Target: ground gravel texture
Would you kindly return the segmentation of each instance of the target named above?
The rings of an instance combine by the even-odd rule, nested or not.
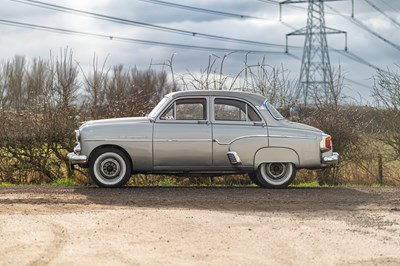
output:
[[[119,189],[102,189],[94,187],[70,187],[28,186],[24,187],[0,187],[0,265],[298,265],[400,265],[400,188],[294,188],[282,190],[269,190],[253,187],[130,187]]]

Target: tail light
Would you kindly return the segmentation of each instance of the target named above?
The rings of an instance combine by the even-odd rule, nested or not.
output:
[[[332,150],[332,137],[329,135],[323,135],[323,137],[320,143],[320,148],[322,152],[324,152]]]

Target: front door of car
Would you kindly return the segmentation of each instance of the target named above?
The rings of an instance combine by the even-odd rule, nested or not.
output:
[[[241,166],[252,167],[254,162],[254,154],[259,148],[268,146],[268,130],[262,117],[252,105],[241,100],[237,99],[218,97],[212,97],[211,101],[212,107],[213,141],[213,166],[216,168],[229,168],[233,166],[227,155],[228,152],[236,152],[242,162]]]
[[[212,128],[209,122],[209,110],[208,112],[209,101],[209,97],[196,97],[194,98],[180,98],[171,103],[161,115],[154,124],[153,139],[153,163],[156,170],[194,170],[203,168],[212,165]]]

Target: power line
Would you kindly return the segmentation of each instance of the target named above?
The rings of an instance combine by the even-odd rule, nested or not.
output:
[[[342,14],[331,6],[326,5],[327,7],[333,11],[338,15],[348,20],[352,23],[356,25],[366,31],[385,42],[391,46],[398,50],[400,50],[400,46],[390,41],[384,37],[374,31],[367,26],[359,20],[356,18],[350,18]]]
[[[274,0],[257,0],[257,1],[269,4],[277,5],[281,5],[281,2]],[[294,3],[288,3],[290,2],[284,4],[289,4],[286,6],[293,9],[302,10],[307,10],[309,9],[304,7],[293,5],[292,4]],[[305,3],[309,2],[308,0],[304,0],[306,1],[302,1]],[[325,12],[327,14],[331,14],[333,13]],[[342,0],[338,0],[336,1],[340,1]],[[335,1],[337,0],[333,0]]]
[[[263,18],[252,16],[234,13],[212,10],[203,8],[195,7],[169,2],[157,0],[137,0],[139,1],[160,5],[176,8],[182,9],[211,14],[229,17],[232,17],[242,19],[251,19],[266,20],[270,20],[272,19]]]
[[[385,4],[385,5],[391,9],[396,12],[400,12],[399,9],[396,8],[391,5],[390,5],[384,0],[380,0],[381,2]]]
[[[257,0],[257,1],[269,4],[277,5],[281,6],[281,2],[274,0]],[[289,8],[306,11],[308,10],[307,8],[293,5],[291,5],[293,4],[288,2],[287,5]],[[296,30],[296,28],[282,21],[281,11],[281,7],[280,10],[280,17],[279,19],[280,23],[292,29],[292,30]],[[325,12],[325,14],[330,14],[327,12]],[[306,2],[308,2],[307,0]]]
[[[358,56],[351,52],[347,51],[339,50],[330,48],[329,50],[340,54],[357,63],[364,65],[373,69],[387,73],[386,71],[381,69],[382,68],[377,67]],[[365,88],[371,88],[366,85],[357,81],[347,78],[343,78],[346,80],[354,84],[361,86]],[[301,61],[301,58],[297,57],[292,57],[300,61]]]
[[[212,47],[198,46],[164,42],[153,41],[137,39],[109,35],[80,31],[66,29],[33,24],[0,19],[0,24],[18,27],[22,28],[35,29],[43,31],[60,33],[64,34],[75,35],[98,38],[125,42],[145,44],[148,45],[169,47],[185,49],[202,50],[208,51],[227,52],[245,53],[262,54],[284,54],[284,52],[269,51],[255,50],[239,49],[235,49]]]
[[[254,45],[266,47],[271,47],[284,49],[284,45],[269,43],[259,42],[233,38],[190,31],[184,30],[168,27],[126,19],[105,15],[71,8],[38,1],[32,0],[9,0],[11,1],[34,6],[71,14],[76,14],[94,18],[102,20],[109,21],[122,24],[129,25],[137,26],[161,31],[168,32],[190,36],[223,41],[239,43],[250,45]]]
[[[238,53],[270,54],[284,54],[283,52],[267,51],[223,48],[198,46],[164,42],[152,41],[137,39],[114,36],[103,34],[99,34],[87,32],[70,30],[66,29],[51,27],[19,22],[0,19],[0,24],[24,28],[35,29],[44,31],[83,36],[102,39],[133,43],[137,43],[147,45],[170,47],[182,49],[187,49],[209,51],[226,52],[230,52],[234,51]],[[332,49],[328,49],[342,54],[351,60],[367,66],[376,70],[381,70],[381,69],[369,63],[365,60],[352,53]],[[10,0],[12,1],[59,11],[67,13],[78,14],[79,11],[84,12],[87,11],[75,10],[78,12],[72,12],[73,9],[69,12],[48,6],[49,7],[40,6],[40,3],[47,4],[39,1],[19,0]],[[100,19],[116,22],[112,19],[117,19],[122,20],[118,23],[131,25],[129,20],[125,23],[123,19],[87,12],[88,13],[105,17]],[[291,54],[285,54],[299,60],[299,58]],[[291,46],[291,48],[297,49],[301,49],[301,47]],[[282,47],[285,45],[275,45],[278,47]],[[96,17],[92,15],[86,15],[90,17]],[[279,2],[270,0],[275,3],[274,4]],[[263,1],[259,0],[258,1],[264,2],[268,0]],[[33,2],[31,3],[25,3],[27,2]]]
[[[281,2],[273,0],[257,0],[257,1],[269,4],[278,5],[280,6],[281,4]],[[292,3],[287,3],[289,4],[288,7],[293,9],[302,10],[308,10],[308,9],[303,7],[292,5],[290,4]]]
[[[348,78],[344,78],[344,80],[345,80],[356,85],[369,89],[371,89],[371,87],[362,83]],[[363,98],[365,99],[364,96]]]
[[[271,4],[279,4],[279,2],[278,1],[270,0],[258,0],[258,1]]]
[[[380,71],[387,72],[382,69],[370,63],[361,57],[360,57],[353,53],[349,51],[338,50],[336,49],[330,49],[333,51],[347,57],[348,58],[356,62],[369,67],[378,71]]]
[[[382,10],[368,0],[363,0],[367,3],[372,7],[383,15],[387,18],[394,24],[398,26],[400,26],[400,23],[398,22],[390,16],[387,14]]]

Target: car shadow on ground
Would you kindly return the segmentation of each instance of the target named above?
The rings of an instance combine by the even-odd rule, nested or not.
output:
[[[317,212],[349,210],[357,210],[369,208],[389,208],[400,204],[399,196],[400,188],[346,188],[342,187],[322,188],[299,188],[277,189],[266,189],[255,187],[127,187],[115,189],[108,189],[89,186],[55,187],[49,186],[30,186],[26,187],[6,187],[0,188],[0,205],[9,204],[31,204],[35,205],[48,204],[61,207],[68,205],[82,206],[95,205],[102,207],[148,208],[167,209],[173,208],[180,209],[189,209],[244,212]],[[25,197],[18,197],[19,193]]]
[[[130,207],[165,208],[184,208],[204,210],[258,212],[319,212],[335,210],[357,210],[363,207],[373,206],[377,207],[385,205],[386,201],[380,190],[368,188],[363,189],[351,188],[302,188],[276,189],[266,189],[255,187],[127,187],[118,189],[86,188],[74,188],[74,193],[78,193],[83,195],[91,202],[95,204],[106,205],[112,205]]]

